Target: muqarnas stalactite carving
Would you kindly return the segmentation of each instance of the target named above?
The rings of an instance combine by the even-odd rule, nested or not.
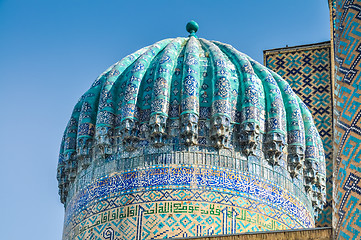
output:
[[[211,130],[211,137],[210,137],[213,142],[214,146],[219,149],[222,148],[226,148],[228,144],[229,139],[229,135],[231,126],[229,117],[224,115],[219,115],[214,117],[213,117],[212,121]]]
[[[198,143],[198,117],[196,114],[192,113],[188,113],[181,115],[181,136],[184,142],[184,144],[188,146],[193,145],[197,145]]]

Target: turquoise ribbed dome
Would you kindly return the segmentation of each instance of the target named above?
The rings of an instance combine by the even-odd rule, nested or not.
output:
[[[86,169],[93,159],[104,160],[115,158],[117,153],[122,152],[132,153],[146,148],[156,150],[171,146],[174,151],[200,151],[204,149],[223,150],[231,150],[248,158],[256,156],[266,160],[271,168],[278,167],[292,178],[301,178],[307,192],[314,197],[312,201],[315,208],[322,208],[325,191],[325,160],[321,141],[308,109],[281,77],[231,46],[223,43],[190,36],[185,38],[166,39],[144,48],[124,58],[112,66],[97,78],[90,88],[80,99],[75,107],[65,131],[61,147],[58,174],[59,185],[62,198],[66,202],[67,187],[76,177],[79,169]]]

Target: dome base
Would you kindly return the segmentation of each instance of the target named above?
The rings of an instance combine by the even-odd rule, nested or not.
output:
[[[232,234],[247,232],[307,228],[314,227],[313,213],[308,211],[299,199],[274,183],[263,180],[254,174],[238,171],[233,169],[200,165],[190,165],[172,164],[170,165],[156,165],[115,173],[101,178],[74,194],[66,207],[65,227],[63,239],[85,239],[90,236],[95,236],[106,239],[154,239]]]

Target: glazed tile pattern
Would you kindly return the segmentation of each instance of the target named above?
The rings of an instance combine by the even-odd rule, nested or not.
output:
[[[293,90],[307,106],[311,113],[318,131],[321,137],[325,153],[326,161],[326,175],[327,181],[326,185],[327,197],[326,203],[322,212],[316,223],[317,226],[331,226],[332,222],[332,185],[333,163],[333,114],[331,70],[331,53],[330,42],[314,44],[276,49],[264,51],[264,58],[265,66],[271,69],[277,73],[288,82]]]
[[[221,168],[203,166],[177,165],[159,165],[148,168],[142,168],[121,173],[115,173],[110,176],[106,176],[89,185],[72,198],[67,207],[64,234],[63,239],[87,239],[91,237],[100,238],[109,232],[113,235],[114,239],[149,239],[212,235],[227,234],[254,231],[293,229],[312,227],[314,223],[313,218],[302,203],[289,192],[271,182],[262,179],[252,174]]]
[[[360,207],[361,201],[361,182],[360,184],[361,172],[360,156],[361,150],[361,96],[360,64],[361,32],[361,1],[330,1],[330,9],[332,10],[333,38],[335,58],[335,134],[335,152],[334,175],[335,179],[334,186],[334,199],[333,226],[336,239],[359,239],[361,235]]]
[[[193,36],[186,38],[166,39],[133,53],[112,66],[99,77],[77,103],[65,131],[59,156],[58,177],[60,197],[66,208],[63,239],[152,239],[184,236],[215,235],[248,231],[313,227],[314,221],[322,209],[325,201],[325,158],[321,140],[307,107],[280,76],[227,44],[198,38]]]

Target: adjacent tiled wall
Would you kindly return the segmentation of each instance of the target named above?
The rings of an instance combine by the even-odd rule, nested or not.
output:
[[[334,235],[335,239],[359,239],[361,235],[361,205],[361,139],[361,68],[360,64],[361,52],[361,1],[351,0],[330,0],[332,39],[333,47],[335,58],[335,80],[334,87],[335,91],[334,126],[334,156],[334,197],[333,220]]]
[[[311,112],[316,126],[322,139],[326,158],[327,180],[326,188],[327,192],[327,201],[323,211],[317,222],[317,226],[331,226],[332,204],[332,172],[333,146],[332,142],[333,136],[332,118],[333,120],[331,69],[331,61],[330,42],[322,42],[322,43],[268,50],[264,50],[264,64],[287,80],[291,87],[307,106]]]

